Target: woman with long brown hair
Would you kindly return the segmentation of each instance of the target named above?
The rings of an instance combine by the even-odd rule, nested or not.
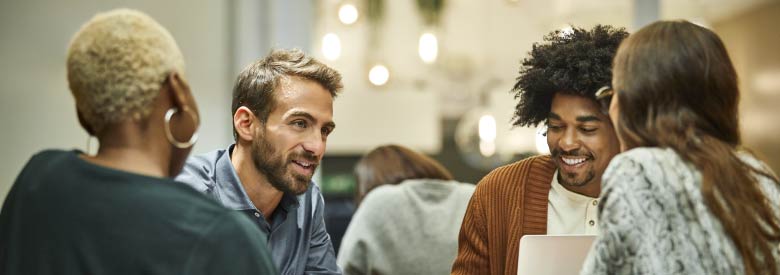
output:
[[[434,159],[405,147],[396,145],[384,145],[376,148],[364,156],[355,167],[355,174],[358,184],[357,197],[359,206],[344,236],[338,255],[338,264],[343,268],[344,274],[448,274],[457,252],[458,233],[469,200],[474,191],[474,185],[453,181],[450,172]]]
[[[613,159],[604,176],[599,223],[601,231],[581,274],[778,274],[780,230],[778,179],[766,165],[742,147],[738,119],[739,92],[736,73],[723,43],[714,32],[686,21],[660,21],[643,28],[622,43],[613,62],[613,89],[602,92],[603,99],[614,93],[609,110],[624,152]]]

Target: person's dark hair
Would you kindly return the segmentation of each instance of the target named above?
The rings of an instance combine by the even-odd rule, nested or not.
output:
[[[545,43],[535,43],[527,58],[523,59],[520,74],[512,91],[515,95],[515,99],[520,99],[516,106],[512,124],[516,126],[535,126],[547,120],[554,95],[559,92],[583,96],[595,100],[594,94],[600,88],[610,83],[612,77],[611,70],[612,59],[620,43],[629,34],[622,28],[616,28],[606,25],[597,25],[590,31],[580,28],[575,28],[570,32],[565,32],[558,30],[550,33],[544,37]]]
[[[367,193],[380,185],[391,184],[397,184],[408,179],[429,179],[452,180],[453,178],[450,172],[435,160],[425,155],[399,145],[384,145],[374,149],[362,157],[355,166],[354,173],[357,182],[356,187],[356,203],[358,206]]]
[[[772,247],[780,238],[780,221],[754,175],[763,175],[777,182],[777,178],[768,171],[762,171],[744,163],[736,153],[741,149],[738,116],[739,93],[737,75],[723,43],[714,32],[686,21],[660,21],[645,27],[629,37],[620,47],[614,61],[615,87],[619,112],[617,123],[617,132],[627,149],[645,146],[668,148],[675,150],[684,160],[694,165],[702,175],[701,192],[709,209],[720,221],[725,231],[738,249],[743,260],[746,274],[778,274],[778,259],[773,258]]]
[[[237,78],[233,91],[232,112],[234,116],[238,108],[246,105],[261,121],[266,122],[275,105],[274,92],[283,78],[290,77],[298,77],[316,82],[330,92],[334,98],[343,87],[342,80],[340,73],[297,49],[286,50],[274,49],[265,58],[260,59],[244,68]],[[238,138],[234,128],[234,138]]]

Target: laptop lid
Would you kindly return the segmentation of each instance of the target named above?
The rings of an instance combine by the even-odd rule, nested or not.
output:
[[[517,273],[519,275],[566,275],[579,274],[586,257],[595,238],[595,235],[526,235],[521,238],[519,248],[519,255]]]

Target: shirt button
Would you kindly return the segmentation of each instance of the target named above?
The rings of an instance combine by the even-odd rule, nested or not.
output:
[[[598,205],[598,201],[596,200],[595,199],[592,203],[593,207],[594,206]]]
[[[256,212],[255,211],[254,215],[259,218],[260,217],[260,213]]]
[[[595,221],[593,220],[591,220],[588,222],[590,226],[594,226],[595,225]]]

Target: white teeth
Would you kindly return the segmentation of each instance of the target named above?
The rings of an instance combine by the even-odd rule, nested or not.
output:
[[[310,163],[297,161],[293,161],[296,163],[306,168],[308,168],[313,165]]]
[[[566,164],[571,165],[575,165],[583,162],[587,159],[585,158],[578,158],[572,159],[561,157],[561,158]]]

